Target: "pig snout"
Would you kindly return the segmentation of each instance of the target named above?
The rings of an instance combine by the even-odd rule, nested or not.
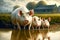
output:
[[[24,20],[24,25],[28,24],[29,21],[28,20]]]

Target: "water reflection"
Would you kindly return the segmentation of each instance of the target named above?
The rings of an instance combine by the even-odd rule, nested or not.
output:
[[[11,38],[11,40],[45,40],[46,38],[50,40],[50,37],[47,36],[48,30],[13,30]]]
[[[60,40],[60,31],[56,31],[48,30],[15,30],[5,31],[7,30],[1,31],[0,29],[0,40]]]

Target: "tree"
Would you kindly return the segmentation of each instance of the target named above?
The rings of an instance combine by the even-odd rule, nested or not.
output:
[[[32,9],[34,9],[36,4],[35,2],[29,2],[26,6],[29,10]]]
[[[38,7],[42,5],[47,5],[45,1],[39,1],[36,5],[36,7]]]
[[[13,7],[13,11],[14,10],[20,6],[16,5]]]

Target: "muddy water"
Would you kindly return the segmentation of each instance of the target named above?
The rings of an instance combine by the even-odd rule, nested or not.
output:
[[[56,29],[55,27],[53,28],[52,28],[48,30],[49,29],[46,29],[42,30],[44,29],[36,30],[10,30],[6,29],[8,30],[4,29],[0,29],[0,40],[60,40],[60,28]]]

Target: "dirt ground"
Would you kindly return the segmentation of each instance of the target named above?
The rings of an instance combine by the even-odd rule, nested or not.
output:
[[[60,30],[60,24],[51,24],[50,26],[50,30]]]

